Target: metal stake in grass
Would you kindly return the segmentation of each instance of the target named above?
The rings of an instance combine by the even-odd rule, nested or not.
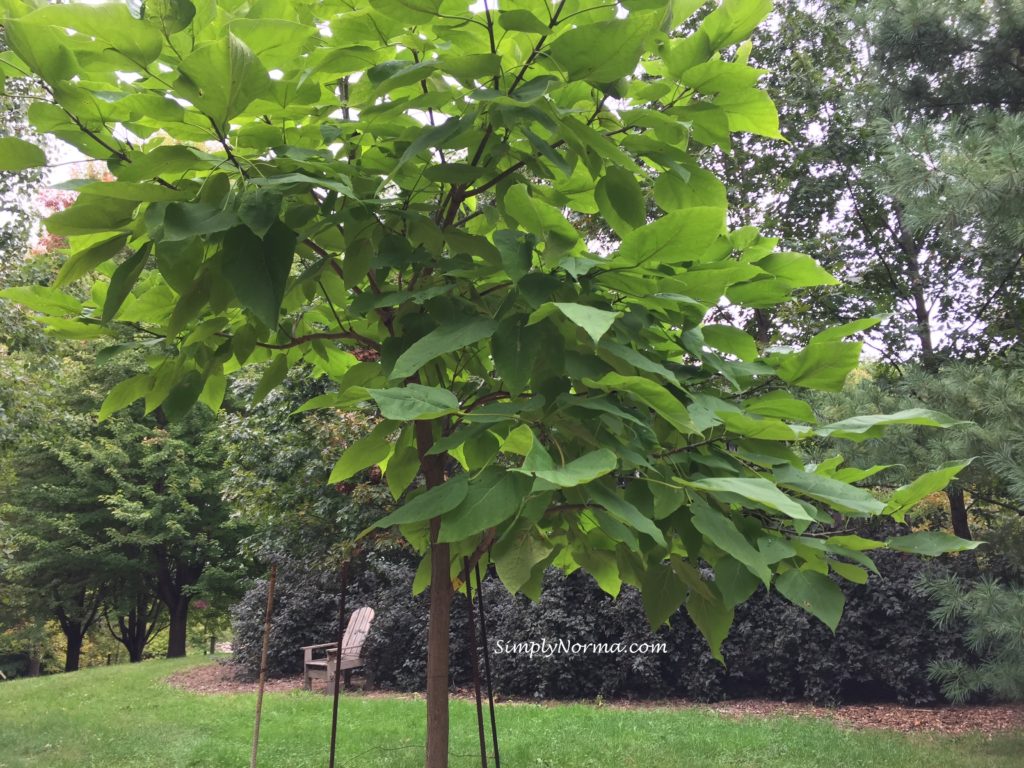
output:
[[[335,768],[335,757],[340,690],[341,662],[344,640],[347,584],[348,578],[349,560],[345,560],[341,567],[341,576],[338,625],[338,638],[335,661],[333,698],[332,721],[329,758],[329,768]]]
[[[272,564],[268,581],[267,596],[261,654],[256,707],[250,763],[250,768],[256,768],[263,698],[267,674],[269,643],[275,586],[277,573],[277,563]]]

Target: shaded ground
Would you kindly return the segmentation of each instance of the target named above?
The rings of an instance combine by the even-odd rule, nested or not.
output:
[[[706,704],[677,700],[661,700],[645,702],[602,702],[597,708],[620,709],[703,709],[736,718],[782,716],[823,718],[831,720],[844,727],[856,729],[881,729],[904,733],[926,732],[947,734],[990,733],[1024,730],[1024,705],[999,705],[923,708],[907,707],[891,704],[863,705],[846,705],[835,708],[822,707],[806,703],[747,699]],[[207,694],[242,693],[254,692],[257,684],[238,680],[230,663],[224,661],[181,670],[168,679],[172,685],[194,693]],[[267,691],[284,692],[301,689],[301,675],[294,677],[268,680]],[[369,698],[383,697],[417,699],[416,695],[399,695],[358,691],[360,681],[355,679],[356,690],[346,694]]]

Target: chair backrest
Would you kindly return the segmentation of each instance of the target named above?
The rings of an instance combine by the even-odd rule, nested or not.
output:
[[[348,623],[343,637],[341,653],[347,656],[358,656],[366,638],[375,615],[374,609],[368,607],[361,607],[353,612]]]

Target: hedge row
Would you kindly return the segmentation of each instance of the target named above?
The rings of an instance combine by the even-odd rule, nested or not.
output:
[[[495,689],[505,695],[546,698],[683,697],[705,700],[745,697],[809,700],[827,704],[857,701],[893,701],[917,705],[939,702],[942,697],[926,675],[929,662],[966,653],[958,636],[936,630],[928,620],[928,603],[917,586],[922,573],[940,574],[944,567],[895,553],[882,553],[877,558],[882,574],[863,586],[845,585],[848,603],[837,634],[775,594],[759,593],[737,611],[735,623],[723,649],[727,668],[712,659],[703,639],[683,612],[657,634],[649,631],[638,592],[626,586],[615,601],[599,590],[590,576],[549,571],[540,603],[509,595],[493,577],[484,583]],[[425,676],[426,595],[412,596],[413,564],[376,559],[362,565],[349,594],[349,606],[371,605],[378,613],[364,650],[372,682],[381,688],[421,690]],[[290,561],[281,567],[271,642],[270,671],[277,676],[301,671],[300,646],[330,640],[336,636],[337,579],[304,572],[299,564]],[[665,653],[561,655],[494,654],[497,643],[541,641],[624,643],[665,642]],[[265,586],[262,582],[249,591],[235,610],[235,658],[242,671],[252,676],[258,668]],[[452,684],[465,685],[469,679],[464,598],[456,597],[452,613]]]

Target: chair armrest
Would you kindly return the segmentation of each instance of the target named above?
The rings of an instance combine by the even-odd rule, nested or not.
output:
[[[324,648],[337,646],[337,642],[332,642],[330,643],[326,643],[301,647],[302,650],[314,650]]]
[[[313,661],[314,652],[321,649],[328,649],[328,650],[336,648],[337,643],[323,643],[325,644],[320,644],[302,647],[303,655],[303,663],[306,665]]]

